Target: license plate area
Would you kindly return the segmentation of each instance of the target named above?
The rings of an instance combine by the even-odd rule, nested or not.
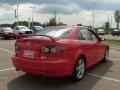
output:
[[[23,55],[23,57],[29,58],[33,58],[34,56],[34,51],[32,50],[24,50]]]

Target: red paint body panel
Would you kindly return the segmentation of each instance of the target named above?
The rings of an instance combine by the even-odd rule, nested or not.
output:
[[[36,74],[41,75],[52,76],[57,77],[62,75],[63,76],[69,75],[73,72],[71,71],[72,69],[71,64],[72,64],[70,60],[59,59],[55,58],[57,59],[53,58],[54,59],[50,58],[46,60],[39,60],[41,59],[37,60],[27,59],[20,58],[13,56],[13,58],[12,56],[13,62],[15,66],[15,67],[25,72]]]
[[[56,39],[56,41],[53,41],[49,39],[44,38],[40,39],[20,39],[15,42],[20,45],[20,48],[17,49],[15,53],[16,54],[12,56],[12,60],[14,65],[16,69],[29,73],[48,76],[54,77],[58,77],[71,76],[73,72],[75,65],[80,55],[84,55],[86,59],[85,61],[86,63],[86,69],[87,69],[94,64],[95,64],[104,58],[104,54],[106,49],[108,46],[106,42],[104,41],[92,41],[92,42],[88,40],[78,40],[77,37],[77,30],[78,28],[74,26],[69,34],[66,38],[67,39]],[[43,46],[45,46],[46,45],[52,45],[56,46],[63,47],[65,48],[63,52],[57,53],[44,53],[40,51]],[[26,50],[27,53],[27,51],[32,52],[28,54],[34,54],[33,56],[29,55],[29,57],[25,57],[24,55]]]

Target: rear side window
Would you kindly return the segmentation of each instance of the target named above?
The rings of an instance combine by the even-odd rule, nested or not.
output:
[[[42,30],[35,33],[35,34],[46,35],[52,36],[63,39],[66,38],[71,31],[71,29],[69,28],[62,29],[56,28],[45,28],[47,29],[42,29]]]
[[[97,41],[98,39],[93,32],[90,32],[91,37],[93,41]]]
[[[78,38],[81,40],[92,40],[90,33],[88,30],[89,29],[80,29],[78,33]]]

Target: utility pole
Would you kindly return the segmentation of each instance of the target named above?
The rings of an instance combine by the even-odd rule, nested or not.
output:
[[[108,23],[110,21],[109,17],[109,13],[108,16]]]
[[[112,15],[111,17],[111,30],[112,28]]]
[[[59,25],[61,22],[61,17],[59,17]]]
[[[33,9],[37,8],[35,7],[30,7],[32,11],[31,19],[32,21],[32,25],[33,27],[34,18],[33,13]]]
[[[30,29],[30,18],[28,18],[28,26]]]
[[[54,16],[55,22],[57,25],[56,14],[57,16],[57,11],[55,9],[54,11]]]
[[[19,4],[18,0],[17,1],[17,18],[16,16],[17,20],[17,27],[19,24],[18,25],[19,22]]]

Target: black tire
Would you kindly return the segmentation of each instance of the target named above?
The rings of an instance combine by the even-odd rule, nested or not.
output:
[[[76,81],[80,81],[83,77],[85,72],[85,65],[84,58],[80,57],[75,65],[74,72],[73,70],[72,80]]]
[[[108,62],[109,58],[108,60],[109,55],[109,51],[108,47],[105,51],[104,58],[103,57],[103,62]]]

